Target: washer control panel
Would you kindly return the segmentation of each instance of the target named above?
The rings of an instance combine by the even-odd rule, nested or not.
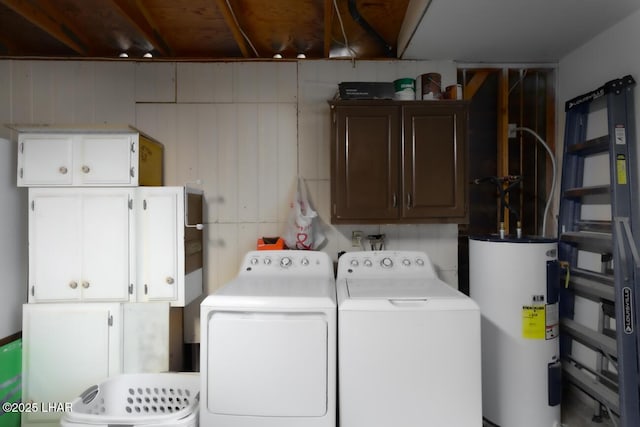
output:
[[[307,274],[320,274],[325,275],[329,270],[333,276],[333,264],[328,255],[324,252],[292,250],[279,250],[275,251],[252,251],[246,254],[240,272],[241,275],[250,274],[278,274],[285,275],[294,273]]]
[[[379,276],[387,274],[392,275],[399,275],[403,277],[410,277],[414,275],[422,277],[431,273],[435,274],[433,267],[428,257],[424,252],[414,251],[360,251],[356,252],[347,252],[340,257],[338,268],[338,278],[343,277],[365,277],[373,275]]]

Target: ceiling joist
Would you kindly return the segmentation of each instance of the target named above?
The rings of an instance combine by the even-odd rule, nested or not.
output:
[[[244,58],[248,58],[252,56],[252,55],[247,42],[244,37],[238,23],[234,17],[234,12],[230,9],[229,5],[226,0],[216,0],[217,5],[224,18],[224,20],[232,33],[233,37],[237,44]]]
[[[139,1],[121,0],[111,0],[120,12],[122,16],[126,18],[146,39],[153,47],[156,51],[165,56],[172,56],[172,50],[166,42],[160,35],[160,32],[155,25],[149,14],[144,7]]]
[[[82,45],[77,34],[73,32],[69,23],[62,21],[56,19],[34,2],[17,0],[0,0],[1,3],[21,16],[42,30],[80,55],[89,55],[86,47]]]
[[[329,58],[330,54],[332,39],[333,20],[334,12],[334,6],[333,0],[325,0],[324,5],[324,30],[323,53],[325,58]]]

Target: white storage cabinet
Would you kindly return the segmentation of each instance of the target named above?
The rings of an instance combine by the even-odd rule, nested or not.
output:
[[[23,304],[23,402],[35,405],[38,411],[22,412],[22,426],[35,426],[40,427],[59,426],[59,420],[64,413],[49,408],[49,403],[61,403],[70,402],[81,392],[91,385],[99,383],[109,376],[122,372],[122,305],[117,303],[75,304]]]
[[[109,186],[129,186],[148,185],[158,186],[163,184],[163,145],[130,126],[98,126],[78,127],[32,126],[9,126],[18,132],[18,152],[17,185],[21,187],[78,186],[96,187]]]
[[[184,307],[202,293],[203,244],[201,227],[202,219],[202,195],[200,191],[183,187],[139,187],[137,191],[137,204],[136,202],[138,239],[138,301],[168,301],[173,306]]]
[[[135,253],[134,248],[133,189],[121,188],[29,188],[29,302],[94,301],[128,301],[134,298],[135,263],[131,258]]]
[[[138,135],[133,133],[127,134],[20,134],[19,139],[18,172],[18,186],[88,186],[137,185],[137,163]]]

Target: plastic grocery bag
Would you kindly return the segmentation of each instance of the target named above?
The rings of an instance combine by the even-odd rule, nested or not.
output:
[[[287,223],[284,235],[284,241],[288,248],[293,249],[307,250],[316,249],[324,242],[326,238],[319,225],[317,212],[310,205],[306,187],[301,177],[297,178],[297,188]]]

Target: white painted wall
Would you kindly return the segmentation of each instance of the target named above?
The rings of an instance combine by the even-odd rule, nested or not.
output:
[[[0,137],[0,218],[1,222],[0,231],[0,268],[3,278],[0,282],[0,339],[10,336],[22,330],[21,323],[22,304],[27,301],[26,269],[27,237],[27,228],[24,219],[27,215],[27,206],[26,191],[16,188],[16,143]]]
[[[307,181],[312,202],[322,218],[328,241],[324,249],[335,260],[339,250],[352,250],[350,232],[357,229],[369,234],[386,233],[388,249],[424,250],[431,256],[441,277],[453,286],[457,286],[457,227],[453,225],[357,226],[334,227],[329,224],[329,100],[334,96],[339,82],[356,80],[387,81],[432,72],[441,72],[443,86],[455,83],[456,67],[452,61],[338,61],[191,63],[60,61],[0,61],[0,123],[36,123],[69,124],[106,123],[132,124],[165,144],[165,184],[170,185],[193,185],[204,189],[206,200],[206,252],[205,273],[207,292],[212,292],[235,275],[244,254],[255,247],[258,237],[283,234],[298,173]],[[186,341],[198,341],[199,334],[195,320],[185,331]],[[187,308],[185,318],[196,319],[198,310],[198,301]],[[25,231],[22,236],[26,238],[25,214],[13,220]],[[23,277],[26,258],[21,256],[22,265],[11,267]],[[15,142],[17,136],[4,130],[6,137]],[[15,155],[9,155],[13,171]],[[5,301],[0,301],[0,313],[5,307]],[[7,302],[7,308],[16,304]]]
[[[637,42],[640,38],[640,11],[631,15],[564,57],[559,63],[558,92],[558,141],[564,141],[564,102],[572,98],[597,88],[610,80],[630,74],[638,81],[640,77],[640,58],[635,53],[637,49]],[[599,306],[585,299],[577,298],[575,319],[593,328],[597,326]],[[606,159],[596,159],[586,168],[585,181],[592,185],[608,183],[608,164]],[[578,343],[574,351],[578,359],[594,368],[596,354]],[[579,262],[583,268],[599,269],[599,257],[588,253],[582,253]],[[606,118],[594,117],[598,130],[588,129],[591,136],[606,134]],[[635,97],[636,129],[640,129],[640,94],[636,86]],[[562,148],[559,144],[557,156],[561,156]],[[596,211],[593,219],[598,219]],[[637,138],[632,143],[638,144]],[[588,123],[592,123],[591,116]]]

